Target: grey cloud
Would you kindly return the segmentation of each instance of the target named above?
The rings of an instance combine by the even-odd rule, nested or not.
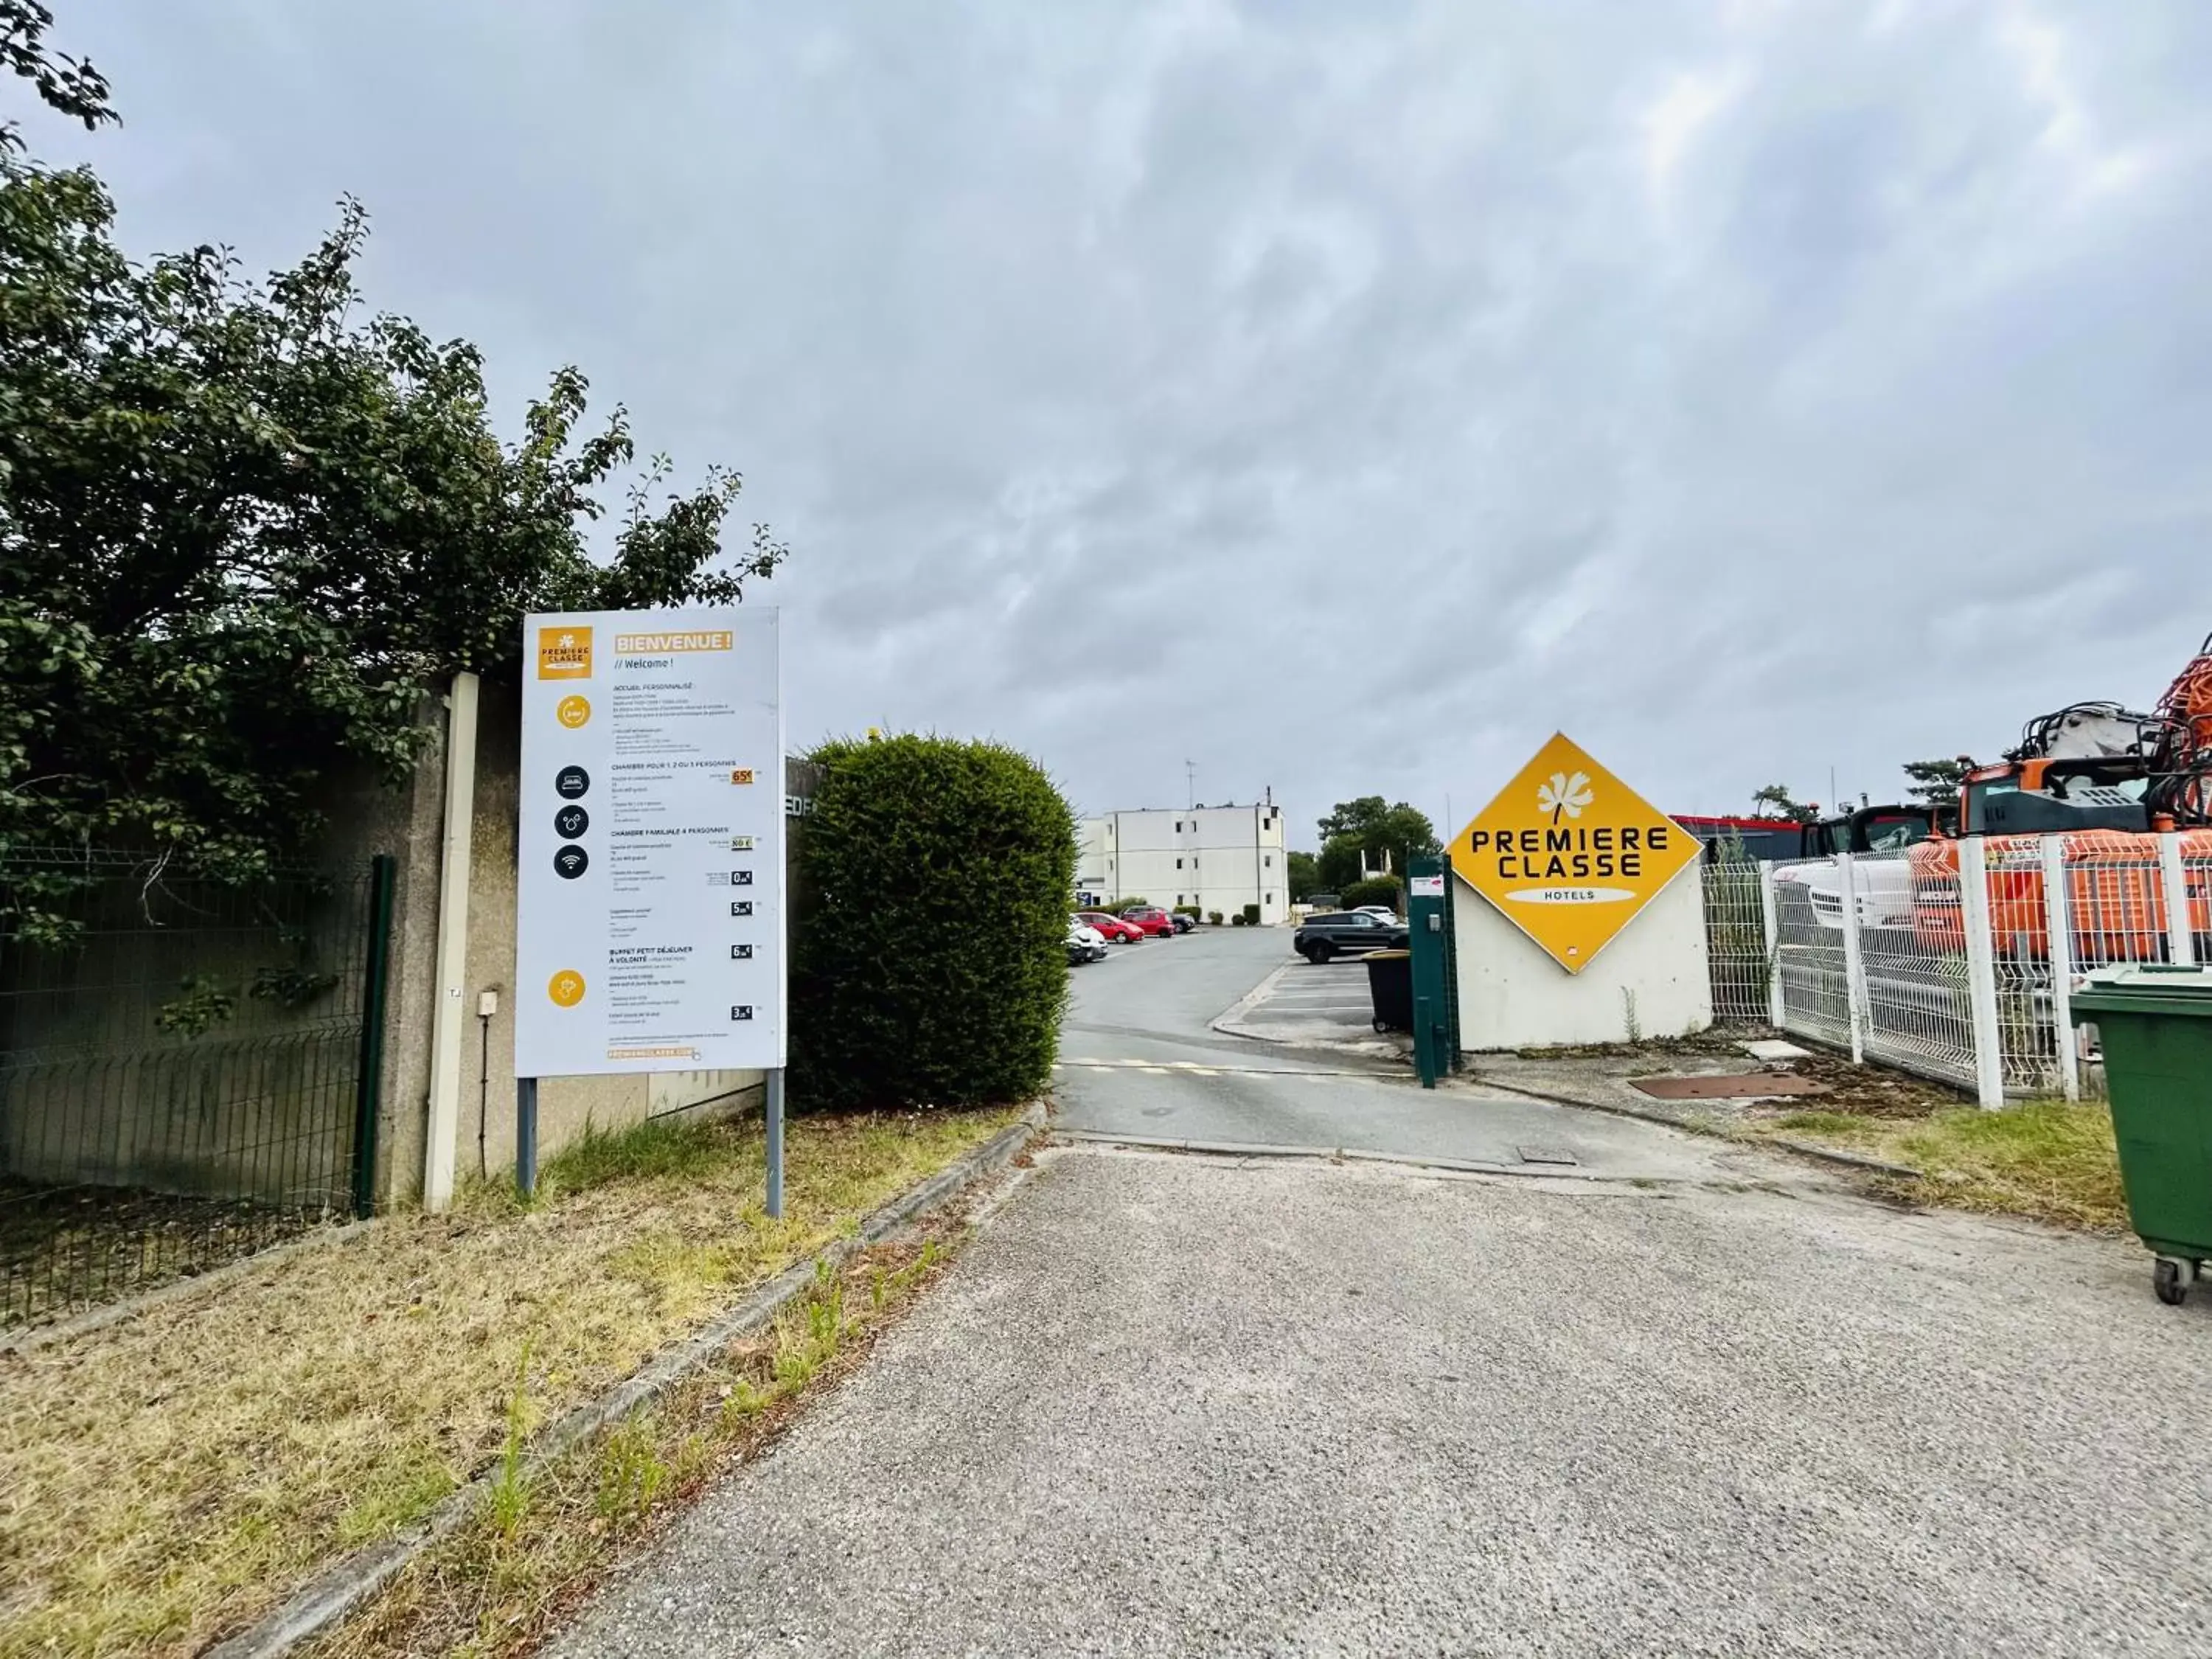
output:
[[[116,0],[66,12],[64,31],[112,74],[130,125],[91,141],[40,126],[46,151],[90,155],[118,187],[126,236],[148,249],[220,238],[261,264],[292,258],[352,190],[375,214],[374,298],[487,348],[507,409],[574,359],[686,467],[727,459],[797,552],[770,595],[788,610],[794,737],[878,722],[993,733],[1030,749],[1091,806],[1179,801],[1188,757],[1206,799],[1274,787],[1303,826],[1340,797],[1376,790],[1463,815],[1556,726],[1677,809],[1726,809],[1765,781],[1891,791],[1902,759],[2000,746],[2027,715],[2079,696],[2151,698],[2212,620],[2206,434],[2212,434],[2212,11],[2190,0],[2003,5],[1962,0],[1358,6],[1214,3],[793,7],[423,0],[370,7]]]

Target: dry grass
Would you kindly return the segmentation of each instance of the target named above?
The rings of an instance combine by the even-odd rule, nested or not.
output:
[[[923,1236],[855,1255],[838,1273],[822,1273],[805,1299],[758,1340],[735,1348],[606,1435],[571,1449],[549,1466],[501,1483],[457,1532],[425,1551],[360,1612],[308,1647],[309,1659],[408,1659],[434,1654],[501,1659],[532,1652],[616,1565],[660,1528],[718,1474],[759,1452],[801,1409],[806,1398],[838,1381],[949,1257],[963,1231],[957,1219],[936,1218]]]
[[[1830,1111],[1796,1112],[1749,1126],[1751,1133],[1770,1133],[1862,1153],[1923,1170],[1925,1179],[1886,1178],[1881,1184],[1891,1194],[1908,1201],[2011,1215],[2096,1231],[2124,1231],[2128,1224],[2110,1113],[2100,1103],[2034,1102],[1994,1111],[1952,1105],[1917,1118],[1880,1117]]]
[[[480,1188],[447,1216],[402,1215],[85,1337],[0,1359],[0,1655],[189,1654],[266,1610],[313,1570],[422,1516],[463,1481],[499,1460],[516,1401],[526,1430],[629,1374],[646,1358],[1015,1118],[1007,1112],[799,1120],[791,1127],[786,1218],[772,1224],[762,1214],[763,1148],[758,1124],[659,1127],[598,1140],[548,1165],[540,1203],[525,1212],[501,1192]]]

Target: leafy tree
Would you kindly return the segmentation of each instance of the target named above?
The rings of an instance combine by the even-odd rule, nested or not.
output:
[[[1362,854],[1370,867],[1384,865],[1401,874],[1412,857],[1435,854],[1442,849],[1428,817],[1407,803],[1386,804],[1382,796],[1367,796],[1339,804],[1318,823],[1323,847],[1318,860],[1318,873],[1324,886],[1340,888],[1359,878]]]
[[[90,63],[50,51],[43,37],[54,21],[51,9],[36,0],[0,0],[0,64],[14,75],[32,82],[40,100],[57,112],[82,122],[88,131],[118,119],[108,103],[109,86]],[[0,124],[0,152],[21,148],[14,122]]]
[[[1778,783],[1765,786],[1753,792],[1752,798],[1755,816],[1777,817],[1799,823],[1811,823],[1819,817],[1819,809],[1816,805],[1799,802],[1793,798],[1785,785]]]
[[[1341,892],[1345,887],[1362,878],[1360,844],[1351,836],[1340,836],[1325,842],[1316,860],[1317,890]]]
[[[1956,804],[1968,763],[1961,758],[1920,760],[1905,763],[1902,769],[1912,781],[1906,791],[1910,797],[1932,807]]]
[[[786,550],[757,525],[750,552],[725,559],[721,531],[740,489],[737,474],[713,468],[696,489],[663,492],[671,464],[656,456],[630,489],[603,563],[586,546],[602,487],[635,455],[623,410],[586,432],[586,380],[565,368],[528,411],[520,442],[503,446],[489,427],[481,356],[465,342],[437,343],[404,317],[362,315],[354,271],[366,238],[366,215],[346,201],[336,229],[298,266],[252,283],[216,247],[134,263],[112,240],[113,203],[89,170],[50,170],[26,159],[13,132],[0,150],[0,857],[25,844],[121,844],[188,858],[209,875],[245,880],[313,845],[319,781],[348,758],[404,775],[426,737],[417,716],[423,690],[454,671],[508,668],[526,611],[736,601],[748,576],[767,576]],[[43,54],[44,8],[0,0],[6,59],[58,108],[93,125],[111,118],[94,70]]]
[[[1302,902],[1309,894],[1322,890],[1317,860],[1314,854],[1291,849],[1287,854],[1287,878],[1289,898],[1292,903]]]
[[[1340,896],[1340,902],[1348,909],[1377,905],[1387,906],[1395,914],[1405,915],[1404,885],[1401,878],[1393,873],[1367,878],[1346,885]]]

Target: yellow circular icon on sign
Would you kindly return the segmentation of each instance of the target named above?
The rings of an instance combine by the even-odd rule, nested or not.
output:
[[[575,1006],[582,1000],[586,991],[586,983],[581,975],[574,970],[565,969],[555,974],[549,981],[548,991],[550,998],[556,1005],[564,1008]]]
[[[580,728],[589,720],[592,708],[585,696],[572,694],[562,699],[556,708],[556,717],[564,726],[570,729]]]

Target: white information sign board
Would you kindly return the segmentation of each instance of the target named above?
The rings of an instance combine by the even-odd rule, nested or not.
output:
[[[525,619],[517,931],[516,1067],[518,1077],[781,1067],[786,1060],[783,742],[776,610],[746,607],[533,615]]]

